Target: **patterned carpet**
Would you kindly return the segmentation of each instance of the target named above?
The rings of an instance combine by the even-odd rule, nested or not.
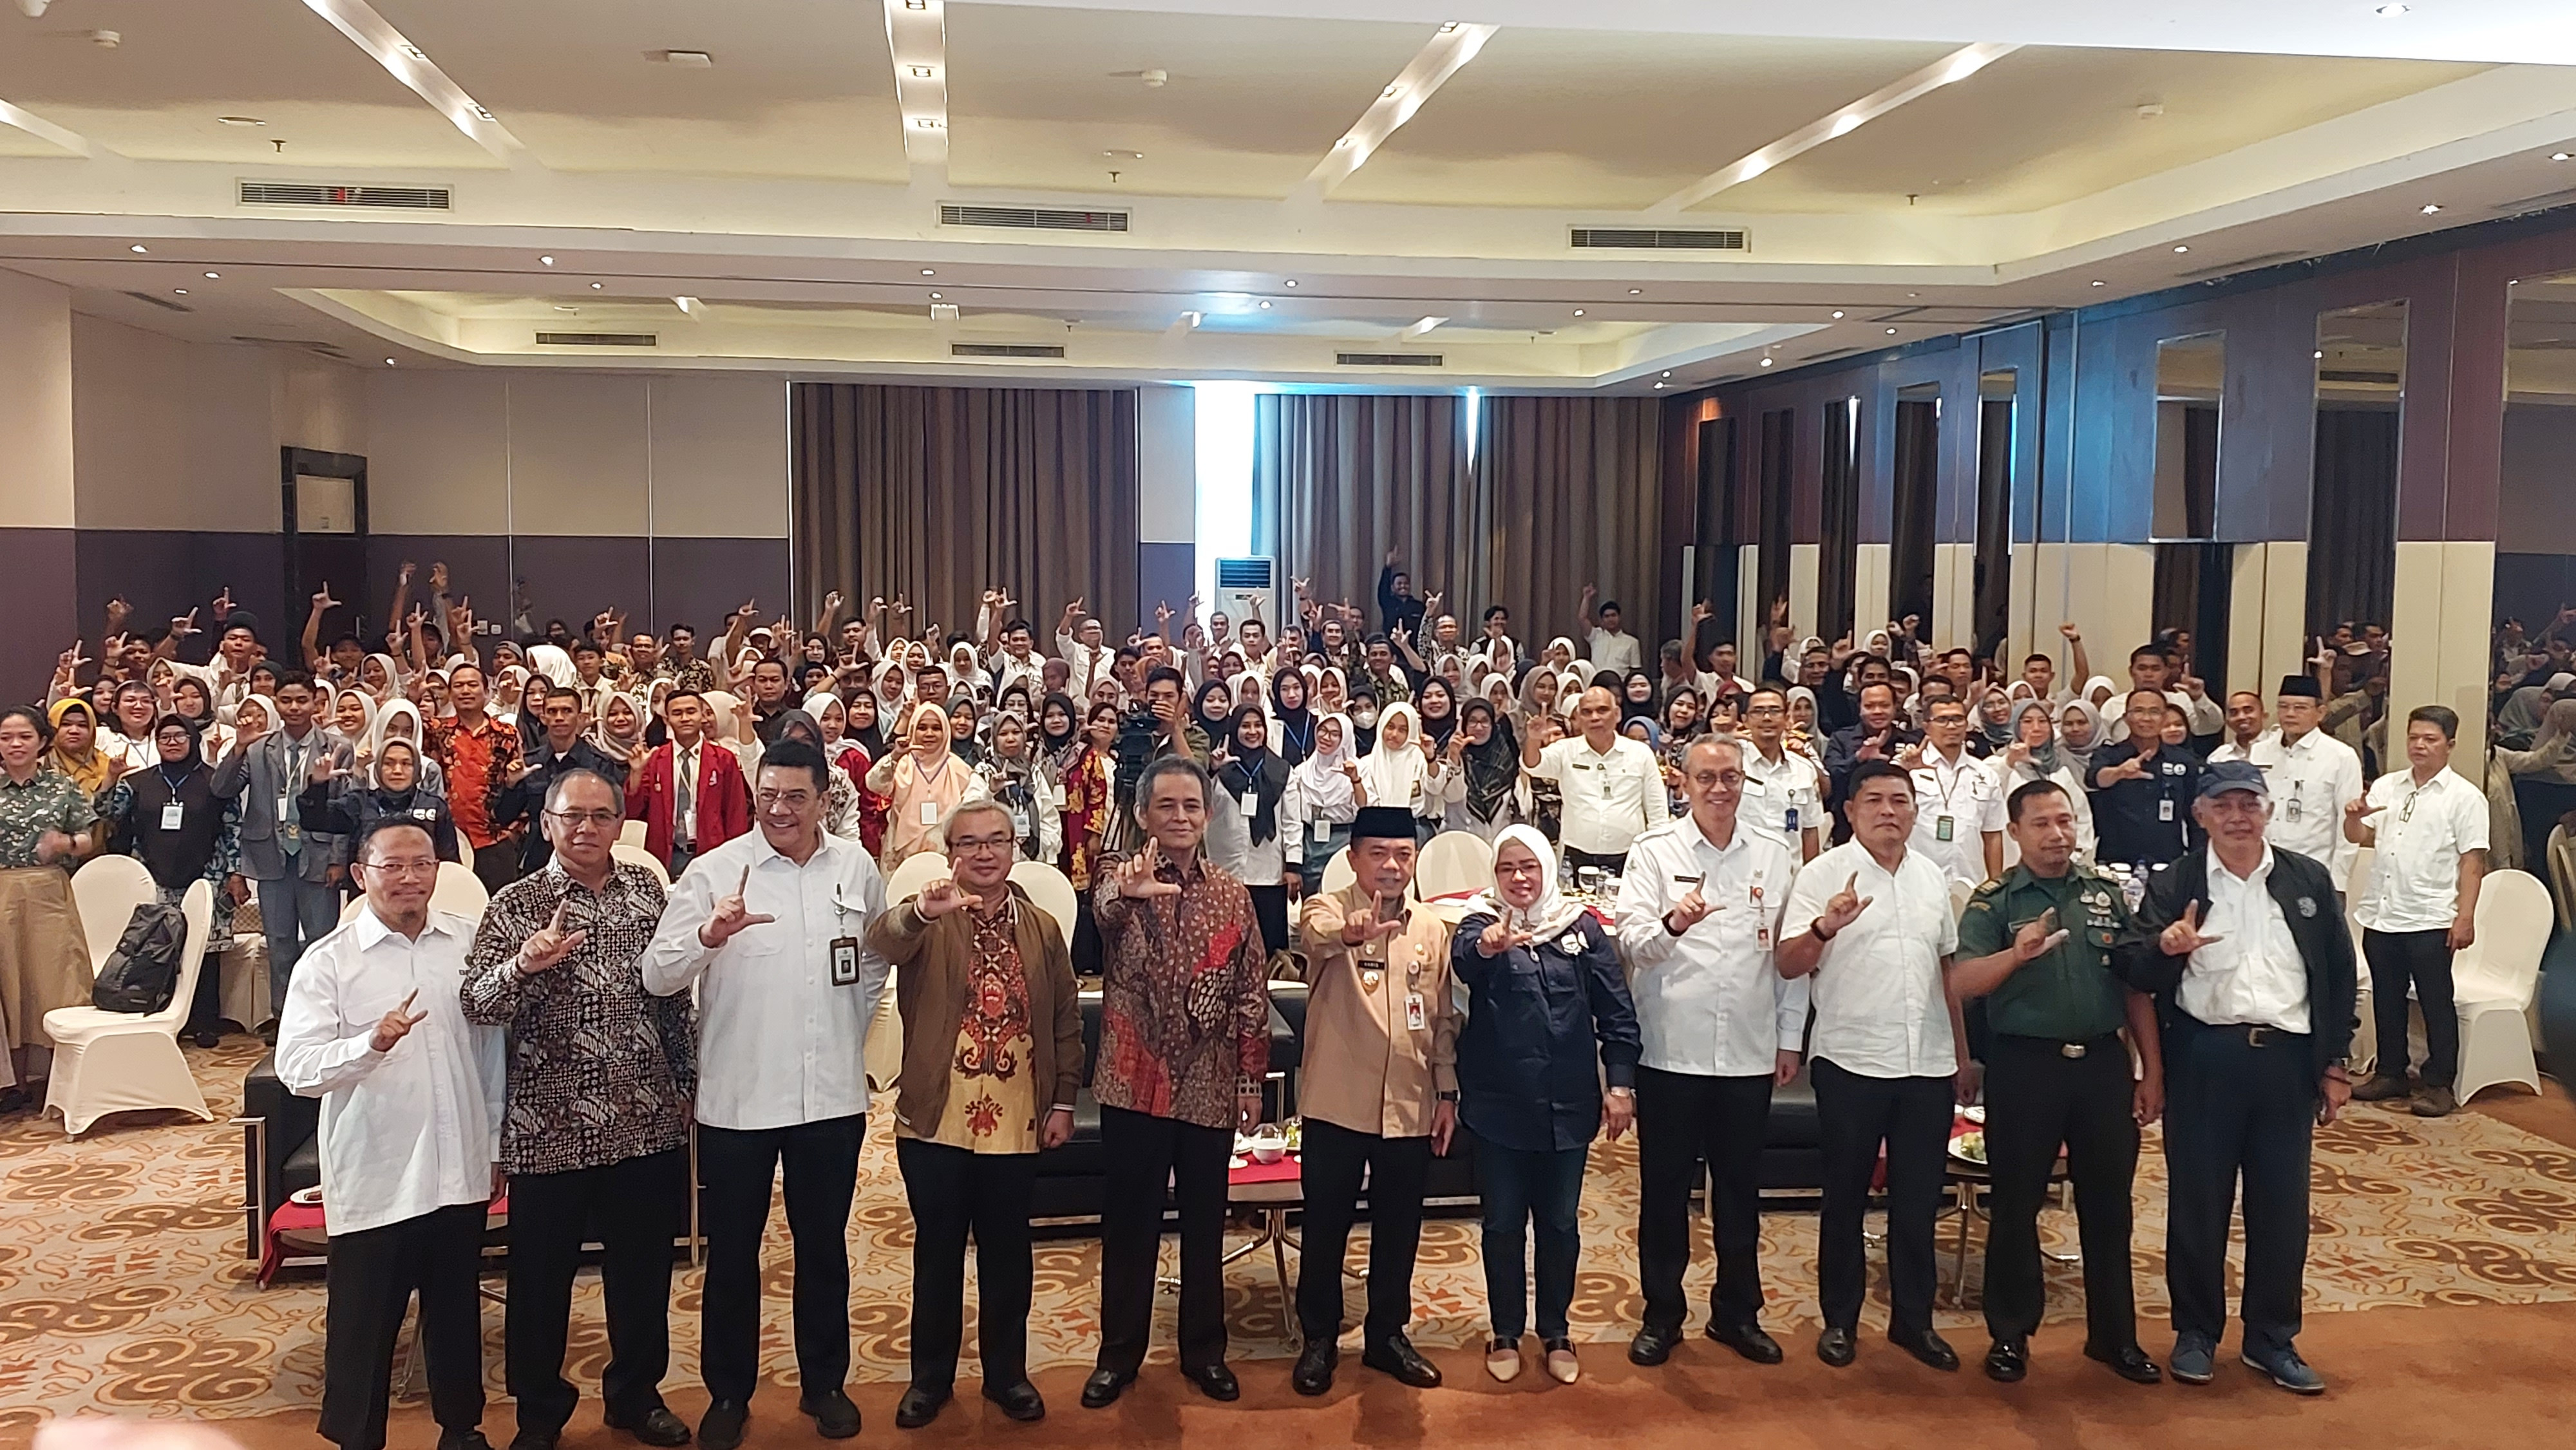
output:
[[[22,1115],[0,1122],[0,1193],[12,1231],[0,1244],[0,1436],[53,1416],[87,1411],[228,1417],[274,1413],[318,1402],[323,1291],[318,1275],[286,1278],[264,1291],[241,1256],[239,1133],[220,1122],[238,1107],[238,1081],[261,1049],[239,1036],[211,1051],[188,1050],[218,1122],[136,1116],[105,1123],[78,1145],[64,1140],[57,1121]],[[2576,1152],[2474,1110],[2437,1122],[2361,1107],[2319,1139],[2308,1295],[2312,1313],[2401,1305],[2519,1304],[2576,1299]],[[864,1153],[851,1232],[856,1379],[899,1382],[905,1375],[910,1227],[883,1114]],[[1572,1318],[1577,1339],[1623,1343],[1641,1309],[1633,1275],[1633,1142],[1596,1147],[1583,1210],[1584,1256]],[[1481,1342],[1483,1290],[1474,1221],[1447,1218],[1425,1229],[1414,1338],[1428,1348]],[[1039,1244],[1032,1365],[1087,1365],[1095,1348],[1095,1247],[1084,1239]],[[1765,1216],[1771,1328],[1803,1335],[1815,1326],[1812,1215],[1786,1210]],[[1227,1305],[1237,1359],[1288,1356],[1279,1297],[1266,1249],[1229,1269]],[[2137,1281],[2148,1343],[2162,1344],[2163,1162],[2151,1146],[2139,1170]],[[772,1217],[764,1374],[792,1385],[785,1298],[792,1276],[783,1221]],[[589,1390],[607,1358],[595,1276],[585,1275],[576,1298],[570,1376]],[[683,1266],[675,1290],[673,1387],[694,1383],[700,1274]],[[2072,1265],[2051,1264],[2052,1320],[2081,1318],[2080,1287]],[[1970,1241],[1968,1309],[1943,1301],[1944,1327],[1973,1327],[1978,1248]],[[501,1314],[486,1311],[487,1370],[499,1396]],[[2042,1217],[2050,1248],[2071,1248],[2072,1215],[2052,1210]],[[1704,1301],[1711,1269],[1703,1246],[1689,1292]],[[1945,1222],[1940,1240],[1947,1274],[1955,1227]]]

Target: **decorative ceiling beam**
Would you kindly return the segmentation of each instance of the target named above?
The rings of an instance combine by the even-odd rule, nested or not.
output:
[[[526,148],[494,115],[441,70],[418,45],[412,42],[363,0],[303,0],[304,4],[380,64],[386,72],[435,108],[464,134],[498,159],[515,162],[526,156]]]
[[[1310,173],[1298,190],[1303,199],[1319,199],[1329,194],[1369,159],[1391,134],[1407,122],[1449,78],[1470,63],[1499,26],[1453,22],[1444,23]]]
[[[79,134],[57,125],[4,100],[0,100],[0,124],[14,128],[81,156],[101,157],[113,154]]]
[[[1791,132],[1679,190],[1649,208],[1650,213],[1675,213],[1696,205],[1725,190],[1759,176],[1773,168],[1934,91],[1965,79],[2021,46],[2017,43],[1981,43],[1967,46]]]
[[[949,149],[947,71],[945,51],[944,0],[882,0],[903,132],[902,143],[910,167],[931,169],[943,185]]]

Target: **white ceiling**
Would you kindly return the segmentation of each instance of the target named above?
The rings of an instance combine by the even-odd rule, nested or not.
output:
[[[931,77],[905,73],[877,0],[57,0],[40,20],[0,11],[0,264],[71,285],[83,310],[206,342],[254,335],[328,344],[367,364],[727,367],[868,376],[1148,379],[1265,377],[1306,384],[1652,389],[1877,346],[2573,200],[2576,40],[2565,2],[2429,0],[2392,19],[2367,2],[2170,0],[2154,8],[1983,1],[1783,7],[1726,0],[1442,0],[1037,0],[929,5]],[[239,180],[448,186],[446,213],[242,208]],[[1120,234],[993,231],[940,225],[939,202],[1125,210]],[[1574,251],[1571,226],[1744,228],[1746,252]],[[651,351],[539,348],[533,334],[562,326],[657,335]],[[1992,59],[1883,111],[1863,101],[1952,66],[1965,45]],[[956,359],[950,343],[1060,344],[1062,360]],[[1440,352],[1440,369],[1343,367],[1345,352]],[[1432,65],[1454,21],[1480,42],[1463,65]],[[1787,157],[1747,180],[1725,170],[1755,155]]]

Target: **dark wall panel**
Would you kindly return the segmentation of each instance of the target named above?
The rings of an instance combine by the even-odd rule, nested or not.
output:
[[[1141,624],[1149,625],[1155,618],[1157,604],[1167,602],[1176,612],[1182,610],[1186,600],[1196,587],[1195,544],[1149,542],[1138,544],[1136,617]],[[1372,598],[1362,606],[1372,622],[1378,617]]]
[[[77,600],[74,531],[68,529],[0,528],[0,579],[6,579],[6,629],[0,629],[0,699],[10,703],[41,702],[59,652],[90,631],[88,654],[95,655],[96,614],[84,622]]]
[[[651,542],[652,615],[649,626],[659,631],[678,621],[695,625],[702,642],[720,632],[724,616],[750,599],[772,614],[789,600],[789,541],[784,538],[658,538]],[[640,627],[648,622],[641,614],[629,623]]]
[[[132,605],[135,626],[159,625],[197,608],[197,628],[212,633],[212,598],[228,589],[235,606],[255,613],[272,654],[288,658],[308,610],[300,603],[290,610],[283,596],[283,543],[278,534],[90,529],[76,533],[78,623],[93,652],[109,598],[122,596]],[[181,649],[184,659],[203,660],[214,644],[210,637],[192,640]]]

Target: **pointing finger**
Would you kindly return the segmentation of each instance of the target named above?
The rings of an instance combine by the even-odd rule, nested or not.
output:
[[[417,988],[408,994],[396,1010],[402,1013],[409,1014],[418,995]]]
[[[1856,894],[1857,874],[1855,870],[1847,879],[1846,885],[1843,889],[1844,895]]]
[[[561,933],[564,927],[569,898],[559,901],[553,913],[548,929],[557,933]]]
[[[2057,924],[2057,915],[2055,907],[2045,909],[2039,921],[2043,933],[2055,932]]]
[[[2181,920],[2186,929],[2196,931],[2198,914],[2198,901],[2188,901]]]
[[[747,864],[743,869],[734,894],[736,898],[741,898],[747,890],[749,868]]]

